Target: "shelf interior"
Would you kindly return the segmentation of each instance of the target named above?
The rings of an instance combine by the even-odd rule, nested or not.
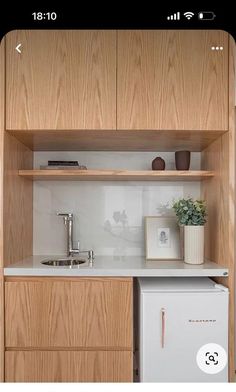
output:
[[[193,152],[202,151],[218,138],[227,131],[183,130],[93,130],[8,130],[8,132],[33,151],[145,151],[161,151],[165,151],[188,150]]]

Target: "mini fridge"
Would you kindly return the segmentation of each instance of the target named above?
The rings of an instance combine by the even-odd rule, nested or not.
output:
[[[137,357],[139,382],[228,382],[228,309],[229,293],[227,288],[207,278],[162,278],[139,278],[137,285],[138,315],[138,329],[136,333]]]

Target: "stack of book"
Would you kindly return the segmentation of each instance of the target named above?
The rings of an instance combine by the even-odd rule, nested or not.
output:
[[[55,169],[53,170],[58,169],[69,169],[86,170],[87,168],[87,167],[83,165],[79,165],[78,161],[55,161],[49,160],[48,163],[48,165],[40,165],[40,169],[48,169],[46,170]]]

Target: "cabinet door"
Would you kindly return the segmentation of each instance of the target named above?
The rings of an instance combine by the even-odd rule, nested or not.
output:
[[[10,130],[91,129],[116,129],[116,31],[88,30],[65,31],[54,30],[22,31],[9,32],[6,37],[6,128]],[[17,52],[15,48],[21,42],[21,53]]]
[[[126,351],[75,351],[7,351],[5,357],[5,381],[8,382],[127,382],[132,381],[132,352]]]
[[[21,348],[25,347],[38,348],[76,348],[132,349],[132,278],[55,278],[42,278],[10,278],[5,284],[5,313],[6,327],[5,344],[7,348],[14,347]]]
[[[118,31],[118,70],[117,89],[117,129],[195,130],[228,130],[228,34],[222,31],[183,31],[179,30],[139,31]],[[223,47],[223,50],[211,50],[216,46]]]

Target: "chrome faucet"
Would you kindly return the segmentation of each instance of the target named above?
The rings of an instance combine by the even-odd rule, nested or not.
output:
[[[91,250],[86,251],[82,251],[80,250],[79,241],[78,242],[78,248],[76,249],[73,248],[73,214],[71,213],[57,213],[57,216],[59,216],[63,217],[65,226],[67,227],[67,256],[69,257],[74,255],[75,254],[86,253],[88,254],[88,258],[90,261],[94,259],[94,252]]]

